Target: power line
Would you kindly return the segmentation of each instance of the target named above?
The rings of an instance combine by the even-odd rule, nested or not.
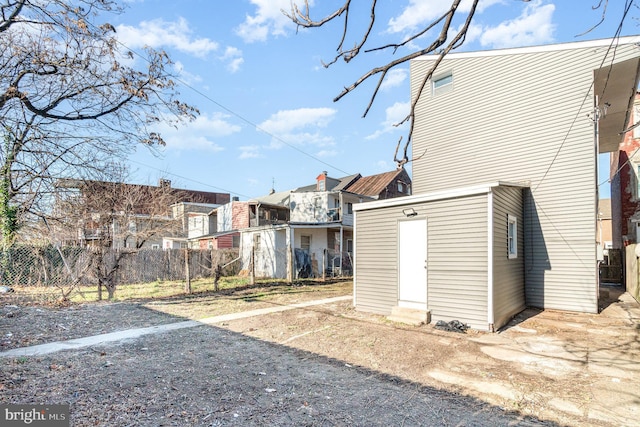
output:
[[[317,157],[301,149],[286,141],[282,138],[269,132],[242,115],[220,103],[198,89],[192,86],[178,77],[174,79],[181,84],[215,105],[219,108],[229,113],[252,127],[305,156],[306,156],[330,168],[345,174],[346,175],[352,175],[352,174],[341,169],[336,166],[324,161]],[[138,52],[130,48],[120,41],[116,39],[117,43],[130,51],[150,64],[149,60]]]
[[[182,179],[198,184],[214,189],[228,193],[237,195],[249,199],[252,197],[240,193],[219,187],[196,180],[183,176],[154,167],[131,159],[128,161],[148,168],[156,170],[165,174],[170,175],[174,177]]]
[[[594,87],[594,81],[592,80],[590,85],[575,116],[553,158],[547,169],[535,187],[532,191],[537,190],[547,176],[558,157],[580,115],[585,103],[589,97],[589,95]],[[633,2],[629,1],[625,6],[625,9],[615,34],[604,55],[599,68],[603,67],[612,48],[614,50],[612,59],[609,61],[613,62],[618,45],[620,34],[622,30],[623,24]],[[602,93],[607,86],[610,78],[611,68],[607,75],[603,88]]]

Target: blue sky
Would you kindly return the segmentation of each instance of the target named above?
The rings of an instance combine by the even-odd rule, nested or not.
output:
[[[326,69],[321,64],[333,60],[342,30],[338,23],[314,30],[299,30],[281,13],[280,9],[290,9],[290,0],[138,0],[129,2],[124,14],[109,17],[122,44],[134,50],[146,45],[167,51],[175,63],[182,99],[199,108],[201,115],[197,120],[178,129],[159,127],[167,146],[154,155],[142,146],[129,158],[133,182],[154,184],[161,177],[171,179],[175,187],[228,192],[243,199],[267,194],[272,187],[281,191],[312,183],[323,169],[336,178],[357,172],[365,176],[395,169],[393,154],[399,137],[406,134],[407,128],[392,125],[407,113],[409,97],[408,63],[391,72],[367,117],[362,118],[375,82],[367,82],[335,104],[333,98],[365,72],[409,51],[370,54],[346,63],[340,61]],[[600,0],[482,0],[465,45],[460,50],[483,50],[605,38],[613,35],[621,20],[625,1],[610,0],[604,22],[589,34],[579,36],[601,20],[602,10],[591,10]],[[401,40],[414,29],[442,12],[444,0],[380,0],[369,47]],[[349,47],[361,39],[358,26],[366,25],[369,15],[365,0],[361,0],[351,16],[359,18],[350,28],[345,45]],[[621,35],[637,34],[640,9],[632,6]],[[318,17],[343,1],[323,2],[317,0],[311,16]],[[410,49],[424,48],[432,39],[432,33],[410,45]],[[463,0],[461,8],[468,8],[470,0]],[[608,171],[606,158],[599,163]],[[600,189],[608,195],[608,184]]]

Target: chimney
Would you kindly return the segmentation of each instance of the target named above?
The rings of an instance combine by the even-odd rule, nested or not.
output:
[[[165,179],[160,179],[159,182],[159,187],[162,188],[170,188],[171,186],[171,180]]]
[[[323,171],[317,178],[317,185],[316,190],[319,191],[326,191],[326,185],[327,171]]]

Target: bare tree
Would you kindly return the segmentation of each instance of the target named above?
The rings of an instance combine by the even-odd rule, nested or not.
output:
[[[15,236],[15,232],[30,214],[43,215],[52,194],[54,184],[60,177],[103,179],[112,175],[110,165],[140,143],[150,146],[165,144],[161,137],[150,128],[157,122],[175,122],[191,119],[198,113],[196,109],[180,101],[172,75],[171,61],[165,53],[148,48],[134,53],[118,43],[113,26],[106,22],[99,22],[105,15],[121,13],[122,9],[112,0],[0,0],[0,133],[3,143],[0,153],[0,209],[3,243],[9,244]]]
[[[153,186],[126,184],[119,182],[64,180],[59,183],[59,190],[55,211],[59,221],[64,227],[58,229],[57,236],[66,236],[66,240],[58,243],[75,244],[88,247],[93,256],[93,270],[98,283],[98,294],[101,299],[103,286],[107,291],[109,299],[113,299],[117,284],[117,274],[124,259],[155,242],[160,245],[163,237],[176,236],[182,232],[181,220],[172,216],[171,205],[182,199],[181,191],[167,185]]]
[[[409,159],[408,150],[412,140],[413,132],[415,108],[426,85],[446,55],[453,50],[459,48],[465,41],[480,0],[473,0],[464,8],[460,8],[462,0],[448,0],[446,9],[440,16],[416,29],[409,35],[394,43],[378,46],[369,46],[370,36],[376,33],[376,13],[378,6],[378,0],[370,0],[368,5],[369,15],[368,25],[356,37],[356,42],[349,49],[347,39],[350,29],[356,26],[352,14],[352,8],[362,7],[362,3],[344,0],[341,6],[324,16],[317,19],[312,18],[308,0],[304,0],[304,6],[300,7],[294,0],[289,11],[281,11],[299,27],[310,28],[320,27],[338,20],[342,19],[342,34],[338,43],[335,56],[323,66],[329,67],[341,59],[348,63],[358,56],[363,54],[389,52],[392,57],[402,48],[409,48],[413,45],[425,45],[395,59],[389,59],[383,65],[370,69],[350,85],[345,87],[333,100],[337,101],[370,79],[377,77],[377,83],[363,114],[364,118],[371,108],[382,84],[390,70],[413,59],[426,54],[437,54],[438,56],[427,71],[411,103],[409,114],[395,126],[410,122],[410,128],[400,156],[398,154],[401,148],[402,136],[398,141],[393,159],[399,168],[414,159]],[[603,20],[609,0],[595,0],[594,10],[603,9]],[[526,3],[530,0],[520,0]],[[601,21],[594,26],[600,25]]]

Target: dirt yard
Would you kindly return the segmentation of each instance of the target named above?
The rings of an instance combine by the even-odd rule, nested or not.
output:
[[[358,312],[346,301],[184,329],[71,351],[63,351],[44,356],[0,358],[0,403],[70,403],[73,425],[503,425],[633,425],[640,416],[640,332],[635,314],[625,316],[626,305],[618,306],[623,315],[609,317],[526,310],[504,332],[493,334],[469,331],[463,334],[437,330],[431,325],[412,327],[389,322],[383,317]],[[14,301],[0,300],[0,351],[26,346],[122,330],[308,301],[351,293],[351,283],[289,287],[249,288],[221,295],[208,294],[162,300],[127,303],[84,304],[57,309],[17,305]]]

